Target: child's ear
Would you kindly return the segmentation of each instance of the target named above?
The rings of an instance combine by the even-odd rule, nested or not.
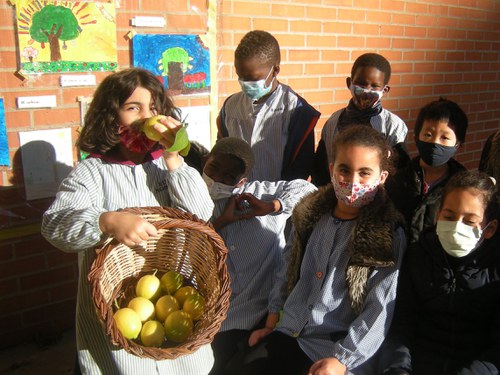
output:
[[[238,188],[245,184],[248,180],[246,177],[244,178],[243,178],[237,183],[235,187]]]
[[[385,85],[387,86],[384,86],[383,93],[386,94],[390,91],[391,87],[389,85]]]
[[[495,220],[491,221],[487,227],[484,231],[484,237],[485,239],[489,239],[493,237],[498,227],[498,221],[496,218]]]
[[[277,76],[279,74],[280,70],[280,65],[274,65],[274,75]]]
[[[351,77],[347,77],[346,80],[346,85],[349,90],[352,82],[352,81]]]
[[[384,170],[385,171],[382,171],[380,178],[380,184],[384,184],[386,180],[389,175],[389,172]]]
[[[333,163],[331,163],[329,164],[329,168],[330,178],[334,177],[333,176]]]

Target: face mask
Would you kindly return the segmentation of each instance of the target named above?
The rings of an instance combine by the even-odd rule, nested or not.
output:
[[[235,188],[236,187],[228,185],[218,182],[216,182],[210,177],[203,172],[202,177],[206,184],[208,188],[209,193],[213,201],[217,200],[230,197],[233,195],[232,193]]]
[[[378,190],[378,187],[380,183],[380,179],[378,179],[372,184],[366,184],[346,182],[339,182],[332,176],[332,181],[335,193],[338,200],[343,202],[348,206],[357,208],[362,207],[372,202]]]
[[[420,158],[428,165],[434,167],[440,166],[446,163],[455,155],[457,147],[455,146],[444,146],[439,144],[427,142],[416,140],[416,145],[419,152]]]
[[[384,92],[383,90],[376,90],[366,89],[362,87],[355,85],[351,84],[350,89],[353,100],[356,106],[361,110],[375,107],[380,101],[383,96]]]
[[[479,228],[469,226],[459,221],[446,221],[438,220],[437,222],[436,231],[440,242],[443,248],[450,256],[457,257],[462,257],[467,255],[477,248],[481,241],[483,231]]]
[[[255,101],[259,99],[268,94],[271,90],[275,77],[274,77],[270,84],[266,88],[265,83],[273,71],[272,67],[269,73],[266,78],[261,80],[255,81],[247,81],[239,80],[239,83],[243,92],[251,99]]]
[[[125,148],[134,153],[145,153],[151,150],[157,142],[153,141],[146,137],[144,133],[136,130],[129,126],[120,126],[119,131],[120,139],[121,143]]]

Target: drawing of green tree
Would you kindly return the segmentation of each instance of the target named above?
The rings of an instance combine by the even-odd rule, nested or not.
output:
[[[50,57],[51,61],[61,61],[61,50],[60,41],[66,41],[75,39],[80,35],[81,29],[76,18],[71,9],[61,6],[51,5],[47,5],[34,14],[32,18],[32,23],[29,32],[32,39],[42,44],[43,49],[45,43],[49,43],[50,49]]]

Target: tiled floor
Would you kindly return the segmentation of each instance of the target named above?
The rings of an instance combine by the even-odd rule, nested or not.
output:
[[[73,367],[75,359],[75,338],[74,331],[69,331],[62,334],[61,337],[53,342],[42,345],[33,342],[7,349],[0,350],[0,374],[5,375],[18,375],[37,374],[46,375],[73,374]]]

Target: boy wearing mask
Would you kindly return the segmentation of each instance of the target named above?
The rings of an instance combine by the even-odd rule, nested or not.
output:
[[[257,181],[247,182],[246,177],[253,168],[254,156],[250,147],[245,141],[231,137],[218,140],[211,151],[204,165],[202,176],[206,183],[215,206],[211,220],[216,230],[224,240],[228,249],[227,266],[230,277],[232,293],[228,312],[220,330],[216,335],[212,344],[215,358],[215,365],[210,374],[214,375],[223,373],[225,366],[239,349],[246,347],[252,330],[276,324],[273,314],[268,318],[270,294],[275,282],[276,274],[282,263],[282,252],[286,243],[285,227],[294,207],[302,197],[316,190],[312,184],[304,180],[298,179],[292,181],[262,182]]]
[[[290,181],[298,178],[307,179],[312,171],[315,142],[314,137],[314,129],[321,114],[288,86],[278,82],[277,77],[280,71],[280,48],[277,40],[269,32],[256,30],[246,34],[240,42],[235,52],[235,68],[242,91],[227,98],[217,119],[218,131],[218,138],[235,137],[244,140],[251,146],[255,159],[254,167],[247,177],[249,181],[274,181],[285,180]]]
[[[335,134],[353,125],[365,125],[373,128],[384,136],[397,156],[397,167],[399,168],[407,164],[409,157],[404,143],[408,129],[403,120],[393,113],[382,107],[381,98],[390,91],[389,81],[391,74],[391,67],[389,61],[384,57],[375,53],[366,53],[356,59],[351,70],[351,76],[346,78],[346,84],[351,93],[352,97],[347,107],[341,109],[332,114],[323,127],[315,157],[313,177],[313,183],[320,187],[330,182],[330,177],[328,168],[332,158],[331,151]]]
[[[434,226],[444,186],[453,175],[461,171],[465,171],[465,167],[453,158],[458,148],[464,142],[468,123],[467,116],[455,102],[441,98],[428,104],[421,109],[417,118],[414,131],[416,144],[419,155],[413,159],[405,168],[401,169],[392,177],[387,179],[386,188],[395,205],[405,217],[409,232],[409,243],[417,242],[421,230]]]

